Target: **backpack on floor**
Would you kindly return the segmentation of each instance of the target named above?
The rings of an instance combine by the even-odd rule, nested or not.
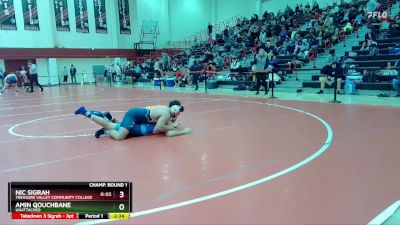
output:
[[[244,84],[240,84],[236,87],[232,89],[235,91],[242,91],[247,90],[247,88]]]
[[[356,88],[356,84],[355,81],[351,80],[346,80],[345,82],[344,91],[345,89],[345,94],[348,95],[354,95],[355,93]]]

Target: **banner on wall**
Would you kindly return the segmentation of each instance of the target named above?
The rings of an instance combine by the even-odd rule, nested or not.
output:
[[[70,31],[69,17],[68,12],[68,7],[67,0],[54,0],[54,7],[55,13],[56,27],[57,31]]]
[[[96,33],[107,33],[107,26],[106,15],[105,0],[94,0],[95,21],[96,29]]]
[[[13,0],[0,0],[0,29],[5,30],[15,30],[17,29],[16,25],[15,12],[14,8],[14,4]]]
[[[38,9],[36,0],[22,0],[22,5],[24,22],[24,26],[25,30],[29,30],[38,31],[40,30],[39,24],[38,13]]]
[[[130,35],[131,33],[130,17],[129,8],[129,1],[127,0],[118,0],[119,19],[120,27],[120,34],[126,34]]]
[[[88,13],[87,8],[87,1],[85,0],[75,0],[75,9],[76,27],[76,31],[82,33],[89,33]]]

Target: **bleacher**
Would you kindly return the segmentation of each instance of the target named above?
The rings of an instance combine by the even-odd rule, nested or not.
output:
[[[390,50],[400,42],[400,30],[394,30],[385,33],[385,38],[375,40],[380,53],[376,56],[371,56],[369,50],[365,51],[359,51],[364,41],[359,41],[357,46],[351,46],[351,53],[350,58],[355,60],[349,64],[356,65],[356,70],[362,74],[363,74],[364,70],[371,71],[375,71],[380,70],[386,67],[389,61],[393,66],[399,58],[399,55],[389,54]],[[304,58],[296,57],[296,60],[303,62],[296,65],[296,69],[299,71],[315,71],[315,74],[311,76],[311,80],[303,80],[302,87],[316,88],[320,87],[319,77],[321,68],[315,69],[303,69],[304,65],[310,63],[309,58]],[[394,76],[387,76],[378,78],[379,82],[371,83],[357,83],[357,89],[382,90],[391,90],[392,86],[388,81],[394,78]],[[293,59],[293,55],[277,55],[276,60],[278,63],[278,68],[279,74],[291,74],[292,72],[289,68],[289,64]],[[200,61],[205,62],[205,52],[210,50],[208,42],[204,41],[196,46],[192,46],[190,50],[190,54]],[[236,85],[244,83],[248,85],[252,81],[245,81],[245,79],[241,79],[237,81],[230,80],[216,81],[222,85]],[[301,13],[293,18],[300,25],[307,23],[310,18]],[[326,53],[329,49],[321,45],[318,49],[318,53]],[[246,49],[248,59],[253,58],[254,54],[250,49]],[[354,44],[352,43],[345,43],[346,38],[338,43],[336,43],[344,46]],[[301,31],[303,37],[305,36],[310,28],[306,28],[308,29]],[[225,70],[221,72],[225,74],[232,74],[232,71]],[[160,56],[155,54],[149,57],[153,59]],[[336,27],[340,28],[344,26],[344,24],[336,24]],[[249,72],[251,68],[242,68],[244,71]],[[225,49],[221,52],[224,53],[231,53]],[[187,62],[188,58],[183,58],[182,61]],[[224,43],[216,43],[222,47]],[[352,32],[357,32],[358,37],[358,29],[356,29]],[[362,4],[366,5],[366,1],[362,1]],[[352,34],[351,32],[347,32],[346,35]],[[373,24],[373,26],[379,26],[379,24]]]
[[[289,62],[293,61],[293,56],[291,55],[286,55],[284,56],[278,55],[276,60],[278,61],[278,68],[276,69],[280,70],[281,74],[291,74],[292,72],[289,68]],[[295,16],[294,20],[296,20],[299,25],[302,25],[310,21],[310,17],[303,14],[302,14]],[[196,55],[196,58],[201,57],[204,51],[204,49],[206,49],[204,45],[192,48],[192,55]],[[309,58],[295,57],[296,61],[300,61],[303,63],[297,63],[296,65],[296,69],[302,69],[303,65],[308,63],[310,62]],[[318,48],[318,54],[323,53],[326,51],[326,47],[325,49],[322,43],[321,44],[320,48]],[[306,30],[301,30],[302,37],[305,37],[308,33],[311,28],[307,28]],[[241,83],[241,81],[237,82],[221,82],[224,83],[228,83],[231,85],[236,85]],[[336,26],[340,28],[344,26],[344,24],[341,24]],[[247,57],[250,58],[254,57],[253,53],[251,55]],[[351,32],[346,33],[346,35],[352,34],[351,33]],[[354,32],[357,32],[357,29],[355,29]],[[284,78],[284,75],[280,77]]]
[[[356,70],[362,74],[364,70],[370,71],[374,71],[381,70],[386,68],[389,61],[391,63],[393,70],[395,64],[400,58],[400,54],[388,54],[390,49],[394,47],[400,43],[400,37],[393,38],[390,34],[388,38],[378,39],[374,41],[378,43],[379,54],[375,56],[369,55],[370,51],[360,51],[356,49],[360,49],[364,41],[360,41],[358,46],[352,46],[353,53],[357,55],[348,57],[355,60],[347,63],[356,66]],[[397,77],[394,75],[385,75],[387,76],[380,75],[376,75],[377,82],[365,82],[357,83],[357,89],[378,90],[393,90],[392,83],[391,85],[390,81]],[[319,71],[316,71],[316,74],[312,76],[312,81],[303,81],[303,88],[320,88],[319,75]],[[398,32],[398,29],[393,31],[389,32],[389,34]],[[333,88],[328,86],[327,86],[327,88]]]

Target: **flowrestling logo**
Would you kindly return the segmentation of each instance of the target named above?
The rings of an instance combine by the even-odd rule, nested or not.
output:
[[[387,19],[388,17],[388,13],[384,11],[385,12],[368,12],[368,19],[373,18],[383,19]]]

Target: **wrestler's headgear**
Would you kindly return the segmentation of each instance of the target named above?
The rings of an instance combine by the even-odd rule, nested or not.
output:
[[[183,112],[184,111],[184,107],[181,105],[180,101],[176,100],[169,102],[169,108],[170,106],[172,116],[175,117],[179,112]]]

